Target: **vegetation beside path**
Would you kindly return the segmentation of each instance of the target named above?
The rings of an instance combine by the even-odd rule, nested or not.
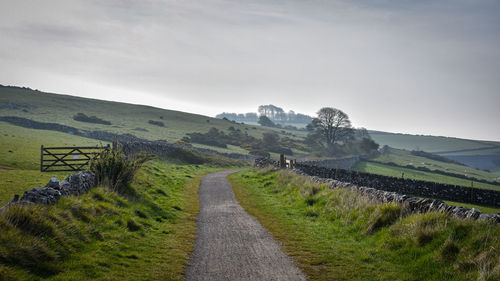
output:
[[[329,189],[324,185],[312,182],[308,178],[296,175],[287,171],[249,170],[229,176],[236,196],[240,204],[264,226],[279,241],[283,244],[283,250],[293,257],[299,267],[312,280],[498,280],[500,276],[500,225],[482,221],[459,220],[442,213],[430,213],[414,215],[407,215],[404,206],[396,204],[379,204],[355,192],[342,189]]]
[[[131,197],[120,196],[104,187],[93,188],[88,194],[75,197],[64,197],[57,204],[50,206],[17,206],[7,208],[0,216],[0,280],[142,280],[183,280],[182,274],[193,246],[196,227],[195,220],[199,207],[196,195],[201,176],[210,172],[222,169],[201,165],[173,165],[155,161],[147,164],[140,170],[132,187],[135,191],[135,196]]]

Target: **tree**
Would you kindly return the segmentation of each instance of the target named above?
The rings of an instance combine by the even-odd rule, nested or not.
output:
[[[308,125],[307,129],[311,132],[311,134],[321,138],[322,142],[326,145],[327,149],[332,149],[335,143],[339,141],[345,141],[351,139],[353,136],[353,130],[349,119],[347,114],[340,110],[335,108],[325,107],[320,109],[317,113],[317,118],[314,118],[312,122]]]
[[[368,153],[378,149],[379,148],[379,144],[376,143],[376,142],[369,138],[363,138],[360,144],[360,147],[363,152]]]
[[[275,127],[276,125],[267,117],[263,115],[259,117],[259,119],[258,123],[262,126],[271,127]]]

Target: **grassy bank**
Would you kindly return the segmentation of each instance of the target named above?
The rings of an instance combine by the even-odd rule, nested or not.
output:
[[[171,165],[156,161],[148,164],[141,169],[133,186],[137,194],[129,198],[119,196],[103,187],[94,188],[87,194],[76,197],[64,197],[54,206],[17,206],[6,209],[0,216],[0,280],[180,280],[194,241],[195,229],[195,218],[198,211],[197,191],[201,175],[220,169],[201,165]]]
[[[441,213],[431,213],[416,215],[406,215],[404,206],[393,204],[380,204],[353,192],[342,189],[331,190],[304,177],[298,176],[285,171],[275,172],[267,170],[249,170],[229,176],[236,196],[240,203],[247,211],[258,219],[283,246],[284,251],[294,258],[300,268],[313,280],[498,280],[500,276],[500,226],[484,222],[458,220]]]

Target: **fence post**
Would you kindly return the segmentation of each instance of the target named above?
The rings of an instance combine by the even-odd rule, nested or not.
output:
[[[285,158],[284,154],[280,154],[280,164],[279,162],[280,168],[285,168],[286,166]]]
[[[40,158],[41,156],[40,160],[41,158],[40,163],[40,171],[43,172],[43,159],[44,147],[42,143],[41,148],[41,154]]]

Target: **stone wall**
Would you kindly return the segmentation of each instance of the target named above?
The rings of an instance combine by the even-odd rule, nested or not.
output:
[[[348,157],[336,159],[313,160],[311,161],[302,161],[299,163],[306,165],[316,166],[328,168],[341,169],[349,169],[353,166],[361,159],[360,156],[351,156],[353,157]]]
[[[185,149],[192,149],[203,152],[215,154],[226,157],[239,160],[251,161],[256,160],[254,156],[235,153],[223,153],[208,149],[198,148],[186,145],[171,143],[164,141],[157,141],[139,140],[134,141],[122,142],[118,143],[122,146],[123,152],[127,155],[132,155],[143,152],[156,155],[160,157],[174,157],[181,156]]]
[[[439,198],[443,200],[447,200],[496,206],[500,206],[500,192],[498,191],[443,184],[431,182],[391,177],[339,169],[333,169],[309,165],[300,163],[295,167],[308,175],[333,179],[342,182],[348,182],[355,185],[371,187],[376,189],[404,194],[434,198]]]
[[[179,144],[169,143],[166,141],[151,141],[137,137],[131,134],[116,134],[105,131],[94,131],[80,130],[74,127],[53,123],[48,123],[40,122],[25,118],[13,116],[0,116],[0,120],[18,126],[28,128],[57,131],[94,139],[104,141],[112,142],[116,140],[120,145],[124,146],[124,153],[133,154],[143,151],[160,156],[171,156],[181,152],[182,148],[187,148],[188,146]],[[254,156],[235,153],[222,153],[214,150],[194,147],[189,146],[189,148],[203,152],[207,152],[234,159],[251,161],[256,160]]]
[[[374,188],[356,185],[351,183],[344,182],[329,178],[323,178],[306,174],[300,169],[295,169],[294,171],[308,177],[317,182],[327,183],[331,189],[340,188],[346,188],[358,192],[362,195],[382,203],[396,202],[405,206],[406,210],[410,213],[423,213],[433,211],[448,213],[454,217],[461,219],[476,219],[494,221],[492,222],[500,223],[500,214],[485,214],[475,208],[469,209],[469,208],[450,205],[440,200],[434,199],[420,198],[412,196],[404,195],[394,192],[379,190]]]
[[[275,167],[279,167],[279,162],[274,160],[270,158],[256,158],[254,162],[254,167],[259,168]]]
[[[92,188],[96,186],[96,179],[94,173],[89,171],[82,171],[70,175],[62,182],[53,177],[45,187],[38,187],[25,191],[22,196],[16,195],[14,197],[7,205],[8,206],[14,204],[53,204],[57,203],[61,196],[77,196],[88,192]],[[4,206],[0,211],[4,209]]]

